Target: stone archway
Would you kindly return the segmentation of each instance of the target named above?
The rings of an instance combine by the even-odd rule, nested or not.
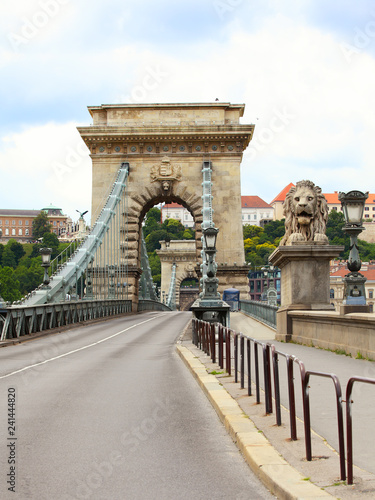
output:
[[[212,169],[213,220],[219,231],[216,260],[218,264],[219,292],[232,285],[243,292],[247,291],[247,278],[248,268],[245,264],[242,231],[240,167],[242,156],[252,137],[254,125],[243,125],[239,123],[245,105],[215,102],[196,104],[126,104],[89,107],[93,122],[92,126],[77,128],[90,151],[93,169],[92,182],[92,214],[99,214],[108,194],[108,188],[113,182],[121,162],[128,162],[130,167],[127,188],[128,205],[124,220],[127,225],[127,241],[122,244],[122,251],[127,254],[130,291],[135,309],[138,301],[138,282],[140,274],[140,231],[143,217],[154,204],[162,202],[177,202],[189,209],[195,219],[196,229],[196,262],[201,262],[202,184],[202,161],[211,161]]]
[[[165,242],[161,242],[161,249],[157,251],[161,262],[161,297],[168,295],[172,271],[172,267],[175,262],[176,265],[176,305],[179,309],[180,299],[180,290],[181,284],[185,279],[192,278],[197,278],[196,267],[198,261],[196,247],[196,242],[193,240],[170,240],[170,245],[167,249]]]

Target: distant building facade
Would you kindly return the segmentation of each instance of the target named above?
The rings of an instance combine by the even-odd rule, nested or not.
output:
[[[330,268],[330,303],[335,306],[335,310],[338,311],[340,306],[343,302],[344,298],[344,289],[345,285],[343,279],[349,272],[346,261],[332,261]],[[367,280],[365,284],[366,303],[370,308],[370,312],[374,312],[375,298],[375,263],[373,262],[368,263],[364,262],[362,265],[360,272]]]
[[[195,226],[193,217],[189,211],[184,207],[176,203],[172,203],[168,204],[164,204],[161,209],[161,221],[163,222],[168,219],[175,219],[180,221],[185,227],[189,228],[193,228]]]
[[[39,215],[41,211],[45,211],[49,218],[52,232],[59,236],[65,233],[68,216],[63,214],[61,208],[50,205],[51,206],[37,210],[0,209],[0,239],[5,242],[11,238],[24,243],[33,240],[32,229],[32,224],[34,219]]]
[[[243,225],[253,225],[263,227],[269,222],[274,221],[274,210],[272,206],[257,196],[241,196],[242,214],[242,221]]]
[[[248,275],[249,281],[249,299],[256,301],[266,301],[266,293],[271,284],[271,278],[269,277],[266,278],[263,271],[259,270],[254,271],[250,271]],[[277,301],[280,305],[281,299],[281,271],[277,268],[274,273],[273,284],[276,289],[277,293]]]
[[[274,220],[274,211],[273,207],[257,196],[241,196],[242,220],[243,225],[249,224],[264,227],[264,225],[273,220]],[[172,203],[166,204],[161,208],[161,216],[162,222],[169,218],[172,218],[178,220],[186,227],[194,228],[194,219],[188,210],[182,206],[176,203]]]

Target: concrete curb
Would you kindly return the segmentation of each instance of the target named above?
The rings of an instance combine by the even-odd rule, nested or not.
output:
[[[208,374],[206,369],[199,359],[185,346],[177,345],[176,349],[179,355],[192,374],[215,409],[220,419],[252,470],[272,493],[281,499],[330,499],[334,497],[307,480],[282,457],[273,447],[264,435],[256,427],[249,417],[244,413],[236,402],[219,382],[215,376]]]

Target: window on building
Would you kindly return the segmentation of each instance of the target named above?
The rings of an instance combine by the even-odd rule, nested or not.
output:
[[[26,224],[28,227],[29,223],[29,220],[26,220],[25,222],[25,226]]]
[[[28,236],[29,236],[29,231],[26,227],[25,231],[25,235]]]
[[[5,224],[8,225],[9,225],[9,220],[5,220]]]
[[[22,220],[19,220],[19,226],[22,226],[22,222],[23,224]]]
[[[372,299],[373,297],[373,291],[371,288],[369,291],[369,298]]]
[[[375,312],[373,310],[373,304],[369,304],[369,312],[371,313]]]
[[[57,234],[57,230],[55,228],[53,231],[54,234]]]
[[[337,211],[337,207],[332,207],[332,210]]]
[[[9,234],[9,228],[6,228],[5,231],[5,235],[8,236]]]
[[[365,207],[364,209],[365,211],[369,211],[369,207]]]
[[[18,233],[20,237],[21,235],[22,237],[22,229],[19,229]]]
[[[56,226],[57,222],[56,224],[56,221],[53,221],[53,225]]]
[[[12,220],[12,225],[16,225],[16,221],[14,220]]]
[[[375,211],[375,207],[372,207],[372,210]]]
[[[251,215],[249,213],[248,218],[249,221],[251,219]]]
[[[16,233],[16,229],[14,228],[12,228],[12,235],[14,235],[15,237]]]
[[[0,227],[2,224],[2,220],[0,220]]]
[[[258,219],[257,218],[257,214],[254,214],[254,220]]]
[[[331,299],[335,298],[335,296],[334,289],[330,289],[330,297]]]
[[[369,214],[365,214],[364,218],[365,216],[365,218],[369,218]]]

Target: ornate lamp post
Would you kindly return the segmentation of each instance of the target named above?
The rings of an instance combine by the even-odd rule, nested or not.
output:
[[[216,276],[217,265],[214,258],[216,253],[216,240],[219,229],[212,226],[203,229],[204,249],[206,264],[206,273],[203,277],[203,289],[199,299],[196,300],[191,308],[197,318],[208,321],[219,322],[229,327],[229,314],[230,306],[221,300],[218,291],[218,284],[219,280]]]
[[[345,289],[345,297],[344,304],[349,305],[366,305],[365,287],[366,278],[358,271],[361,269],[361,262],[359,254],[357,240],[359,235],[363,230],[362,221],[365,202],[368,197],[368,192],[364,193],[359,191],[351,191],[347,193],[339,192],[339,199],[341,202],[346,223],[342,230],[350,236],[350,251],[347,265],[350,273],[344,277]]]
[[[277,306],[277,291],[274,285],[274,275],[275,269],[273,265],[265,265],[265,266],[261,268],[266,279],[266,281],[269,276],[270,280],[269,287],[267,284],[267,280],[266,282],[264,292],[267,302],[268,305]]]
[[[206,255],[207,272],[206,273],[207,277],[204,281],[204,284],[202,298],[204,300],[216,300],[220,297],[217,291],[218,285],[218,278],[216,278],[216,264],[214,260],[214,257],[216,253],[216,244],[217,236],[219,229],[214,227],[208,227],[203,230],[203,235],[205,246],[204,251]]]
[[[43,284],[42,289],[50,289],[51,287],[49,286],[50,280],[48,273],[48,270],[50,266],[51,257],[52,249],[50,248],[42,248],[41,247],[40,252],[42,259],[42,267],[44,267],[44,273]]]

